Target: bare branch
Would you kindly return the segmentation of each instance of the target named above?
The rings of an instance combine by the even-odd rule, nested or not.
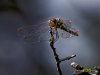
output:
[[[56,62],[57,66],[57,69],[60,75],[63,75],[60,67],[60,60],[58,54],[56,52],[56,48],[54,48],[54,37],[52,31],[50,31],[50,33],[51,37],[49,43],[50,41],[50,45],[52,49]]]

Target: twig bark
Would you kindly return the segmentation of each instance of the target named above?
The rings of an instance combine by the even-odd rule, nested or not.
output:
[[[60,60],[58,55],[56,51],[56,48],[54,48],[54,39],[53,32],[51,30],[50,33],[51,37],[49,43],[50,41],[50,45],[54,54],[55,60],[56,60],[57,68],[57,69],[59,73],[59,75],[63,75],[60,67]]]
[[[59,38],[56,39],[54,36],[55,34],[51,28],[50,32],[50,36],[51,35],[49,40],[50,46],[51,47],[56,61],[57,67],[58,73],[59,71],[59,75],[63,75],[62,70],[61,72],[60,64],[62,61],[69,60],[72,58],[76,57],[76,55],[73,55],[60,59],[56,51],[56,48],[54,46],[55,41]],[[56,36],[57,38],[57,35]]]

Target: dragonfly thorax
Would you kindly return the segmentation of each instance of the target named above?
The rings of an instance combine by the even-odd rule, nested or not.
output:
[[[48,21],[49,27],[54,28],[60,28],[62,26],[63,22],[63,20],[59,18],[55,18],[51,19]]]

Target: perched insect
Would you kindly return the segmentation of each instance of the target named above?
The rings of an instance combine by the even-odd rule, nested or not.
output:
[[[50,37],[50,33],[48,32],[52,31],[54,36],[55,36],[54,39],[55,43],[58,39],[60,35],[62,38],[68,38],[72,36],[78,36],[78,32],[73,28],[71,26],[71,21],[69,20],[64,20],[60,18],[53,18],[49,20],[47,21],[49,22],[45,22],[35,25],[23,26],[18,28],[17,31],[17,33],[18,31],[20,35],[24,37],[24,39],[25,39],[31,42],[38,42],[42,39],[45,39],[43,40],[48,39],[46,37],[50,38],[48,37]]]

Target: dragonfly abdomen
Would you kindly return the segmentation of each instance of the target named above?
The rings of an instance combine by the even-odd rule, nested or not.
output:
[[[73,35],[78,36],[78,33],[70,29],[66,29],[66,28],[62,26],[61,29]]]

